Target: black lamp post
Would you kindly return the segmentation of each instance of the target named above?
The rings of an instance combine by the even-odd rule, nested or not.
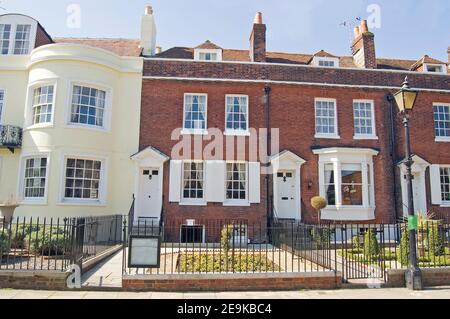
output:
[[[408,198],[408,224],[410,252],[409,257],[410,257],[409,268],[406,273],[406,282],[407,288],[414,290],[423,290],[422,275],[417,263],[416,242],[416,235],[418,227],[417,218],[415,215],[413,195],[413,187],[412,182],[413,178],[412,173],[412,168],[413,162],[411,153],[409,121],[409,114],[413,109],[418,93],[418,92],[409,87],[408,79],[407,76],[400,91],[393,95],[401,114],[403,115],[403,123],[405,131],[405,159],[404,163],[406,167],[407,194]]]

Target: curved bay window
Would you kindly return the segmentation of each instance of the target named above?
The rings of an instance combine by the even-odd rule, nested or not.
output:
[[[370,220],[374,218],[374,208],[373,169],[373,157],[379,152],[369,149],[330,148],[326,149],[315,150],[314,153],[319,155],[319,177],[320,195],[326,198],[328,203],[327,208],[323,210],[322,215],[323,219],[336,220]]]

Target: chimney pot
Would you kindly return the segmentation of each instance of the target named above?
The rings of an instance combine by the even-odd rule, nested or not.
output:
[[[257,12],[254,19],[254,24],[263,24],[262,12],[261,14],[261,12]]]
[[[146,6],[145,9],[145,15],[152,15],[153,13],[153,11],[152,6]]]
[[[354,38],[356,39],[360,34],[360,29],[358,26],[354,28]]]
[[[157,46],[155,50],[155,54],[160,54],[162,51],[162,47],[161,46]]]
[[[363,20],[361,23],[360,29],[360,33],[362,34],[367,32],[369,31],[368,27],[367,20]]]

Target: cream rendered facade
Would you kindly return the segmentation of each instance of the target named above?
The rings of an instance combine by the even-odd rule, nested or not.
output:
[[[37,216],[60,217],[126,214],[131,206],[134,189],[135,165],[130,156],[138,151],[141,95],[143,58],[139,57],[123,57],[102,49],[85,45],[66,43],[54,43],[38,47],[26,55],[0,55],[0,90],[4,90],[4,101],[0,124],[23,127],[23,138],[22,147],[13,151],[4,148],[0,149],[0,203],[15,201],[20,205],[15,212],[15,216],[33,217]],[[65,192],[68,158],[72,158],[101,163],[98,196],[83,198],[67,197]],[[94,88],[105,93],[103,116],[103,123],[99,126],[71,122],[71,112],[74,90],[74,86]],[[45,191],[43,196],[28,198],[24,193],[24,181],[26,161],[30,158],[47,158],[45,177]],[[53,98],[51,120],[44,123],[33,124],[33,96],[35,89],[44,86],[53,86]]]

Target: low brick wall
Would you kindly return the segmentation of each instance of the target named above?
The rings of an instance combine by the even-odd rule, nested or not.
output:
[[[279,274],[275,273],[265,274],[219,274],[197,275],[146,275],[142,276],[136,275],[124,275],[122,281],[122,286],[124,290],[135,291],[164,291],[168,292],[175,291],[253,291],[311,289],[336,289],[341,287],[342,279],[341,273],[331,272],[303,273],[283,273]]]
[[[450,285],[450,266],[445,268],[421,268],[423,279],[423,283],[425,287],[441,286]],[[399,270],[388,270],[388,280],[385,286],[392,287],[406,287],[405,275],[406,269],[401,269]]]
[[[67,288],[66,282],[67,278],[70,274],[70,272],[44,271],[5,271],[1,270],[0,273],[0,288],[27,289],[50,290],[63,290]]]

